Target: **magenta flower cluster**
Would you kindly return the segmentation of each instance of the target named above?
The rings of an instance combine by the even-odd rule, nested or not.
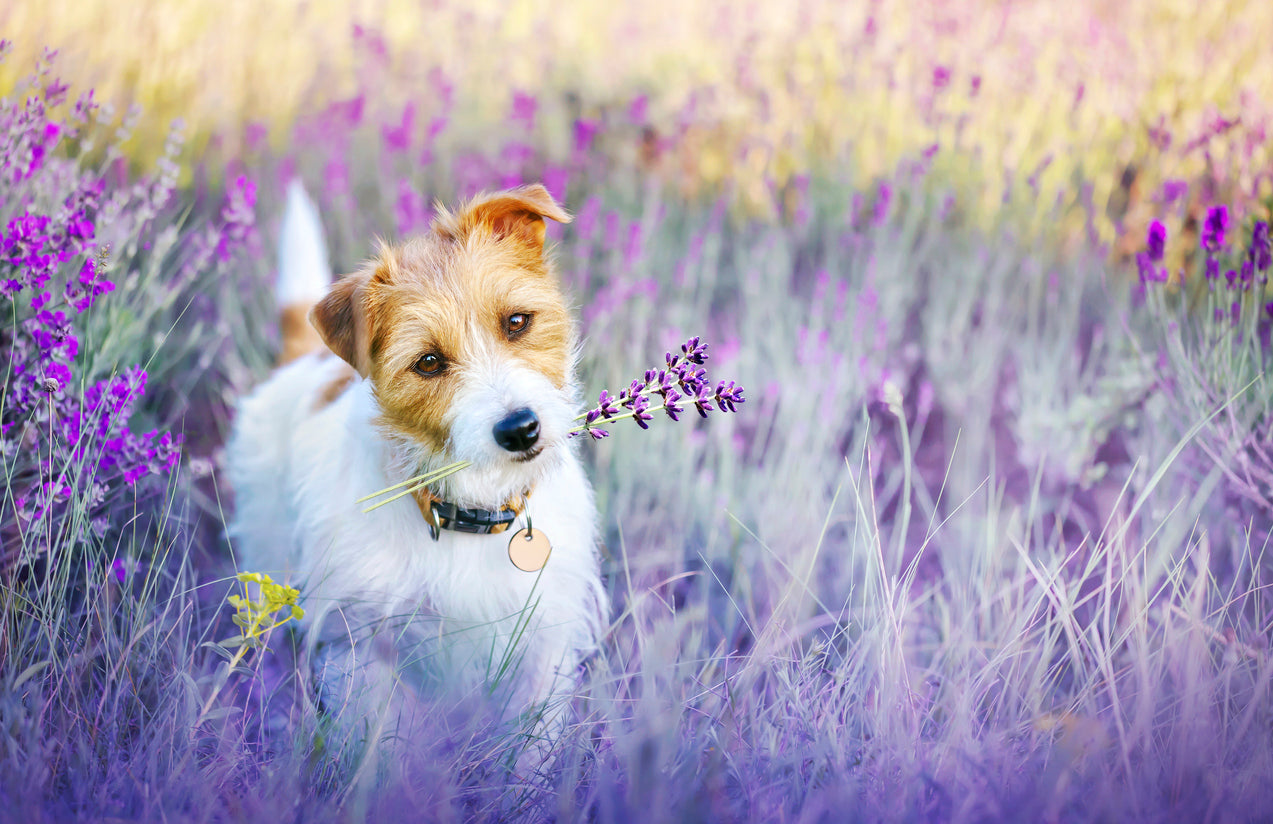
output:
[[[1203,255],[1203,277],[1213,292],[1223,276],[1225,289],[1238,293],[1227,308],[1215,308],[1215,320],[1229,319],[1236,324],[1242,316],[1242,295],[1253,294],[1256,300],[1263,301],[1268,297],[1264,290],[1273,267],[1273,241],[1268,220],[1253,221],[1250,240],[1244,246],[1238,241],[1236,253],[1230,250],[1230,213],[1225,205],[1217,205],[1208,209],[1201,231],[1200,243]],[[1167,282],[1168,270],[1162,264],[1167,240],[1166,228],[1159,220],[1153,220],[1148,230],[1145,250],[1135,255],[1142,285],[1152,282]],[[1273,299],[1262,304],[1265,319],[1273,319]],[[1266,339],[1270,331],[1265,327],[1262,331]]]
[[[79,99],[68,121],[51,120],[47,112],[65,101],[67,87],[47,80],[46,63],[33,80],[33,91],[21,106],[0,100],[0,180],[6,191],[0,214],[0,310],[9,321],[0,330],[0,349],[6,353],[3,394],[0,398],[0,454],[5,454],[13,508],[0,514],[0,522],[15,516],[20,524],[39,520],[68,502],[79,489],[93,508],[118,484],[133,486],[146,475],[167,473],[179,458],[180,437],[157,430],[138,434],[127,424],[146,386],[147,374],[139,366],[87,385],[75,375],[81,348],[76,319],[116,287],[106,274],[107,250],[98,244],[98,226],[106,186],[101,178],[59,151],[74,140],[95,109],[90,93]]]
[[[1202,243],[1205,250],[1210,253],[1218,252],[1225,246],[1229,224],[1229,214],[1227,206],[1217,205],[1210,208],[1204,222],[1202,234]]]
[[[178,280],[185,280],[210,267],[229,263],[238,250],[245,246],[257,247],[260,241],[255,222],[255,209],[257,201],[257,189],[254,181],[244,176],[237,176],[227,188],[220,214],[220,222],[210,222],[190,237],[187,246],[187,255],[178,272]]]
[[[593,440],[608,437],[609,432],[598,425],[602,422],[631,418],[643,429],[648,429],[654,412],[662,410],[674,421],[690,406],[704,419],[711,411],[734,412],[744,401],[744,389],[733,381],[720,381],[713,387],[703,365],[708,358],[708,345],[695,336],[681,346],[679,353],[665,352],[665,367],[646,370],[642,378],[633,380],[627,388],[612,396],[606,389],[600,393],[597,405],[581,416],[583,423],[572,435],[586,432]],[[662,402],[657,406],[651,406],[653,396],[658,396]]]
[[[1212,289],[1219,280],[1222,267],[1224,284],[1227,289],[1245,292],[1250,291],[1257,283],[1262,285],[1267,282],[1273,259],[1270,249],[1269,225],[1267,221],[1256,221],[1253,226],[1251,241],[1238,256],[1229,260],[1230,268],[1223,267],[1221,253],[1224,248],[1228,220],[1226,211],[1222,220],[1212,218],[1221,207],[1216,207],[1208,216],[1203,243],[1206,254],[1205,276]]]
[[[1153,220],[1150,225],[1147,236],[1147,250],[1137,254],[1136,260],[1142,284],[1150,282],[1166,282],[1168,278],[1168,269],[1164,266],[1160,266],[1164,257],[1167,238],[1166,228],[1159,220]]]
[[[1258,220],[1253,223],[1251,239],[1236,257],[1229,258],[1232,268],[1225,269],[1226,251],[1229,245],[1230,217],[1228,208],[1218,204],[1209,209],[1203,224],[1200,241],[1204,258],[1203,277],[1212,288],[1221,279],[1222,271],[1225,284],[1229,289],[1248,291],[1257,283],[1265,284],[1273,267],[1273,244],[1268,220]],[[1154,219],[1149,226],[1146,239],[1146,249],[1135,256],[1142,283],[1168,281],[1168,271],[1163,262],[1167,238],[1166,228],[1162,222]]]
[[[1212,290],[1221,277],[1222,269],[1225,285],[1230,289],[1250,290],[1257,279],[1261,284],[1267,281],[1269,271],[1273,266],[1273,260],[1270,251],[1269,222],[1262,220],[1254,222],[1251,240],[1239,259],[1229,261],[1235,265],[1224,270],[1223,261],[1229,241],[1230,216],[1228,208],[1222,204],[1210,208],[1203,223],[1201,241],[1205,256],[1204,277]]]
[[[18,352],[29,357],[16,359],[8,379],[12,390],[7,404],[25,409],[39,393],[62,391],[72,379],[69,365],[77,355],[79,343],[72,329],[67,309],[80,313],[88,309],[99,296],[115,288],[100,272],[93,257],[95,227],[91,219],[100,198],[101,184],[90,183],[67,198],[58,217],[26,210],[9,220],[0,234],[0,296],[9,301],[19,301],[19,293],[25,291],[30,314],[22,322],[23,334],[14,342]],[[69,262],[78,262],[78,274],[51,290],[49,285]]]

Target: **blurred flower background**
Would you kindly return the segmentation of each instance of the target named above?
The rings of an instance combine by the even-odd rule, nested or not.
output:
[[[0,280],[6,384],[0,404],[0,733],[5,809],[22,818],[361,820],[374,814],[469,820],[1268,820],[1273,769],[1273,606],[1267,593],[1273,487],[1269,215],[1273,202],[1273,5],[1257,2],[722,3],[270,2],[113,3],[49,0],[1,8]],[[273,239],[287,182],[299,175],[318,199],[338,270],[354,268],[375,242],[427,229],[434,202],[541,180],[577,217],[549,232],[584,329],[584,386],[614,388],[694,333],[711,342],[712,371],[748,387],[737,415],[619,427],[585,449],[601,508],[613,621],[552,767],[529,783],[510,772],[529,736],[471,701],[447,703],[432,737],[397,759],[337,736],[314,706],[307,667],[281,633],[250,667],[212,639],[228,635],[235,566],[221,529],[234,495],[220,480],[220,451],[236,397],[267,373],[277,345],[272,297]]]

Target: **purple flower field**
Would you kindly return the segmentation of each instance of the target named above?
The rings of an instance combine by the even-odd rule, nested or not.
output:
[[[574,81],[569,54],[491,79],[463,61],[411,59],[398,30],[366,23],[342,34],[290,105],[266,116],[246,104],[218,121],[206,100],[174,93],[133,109],[94,91],[93,62],[73,49],[19,66],[23,13],[0,14],[6,57],[0,77],[0,462],[0,820],[27,821],[1109,821],[1273,821],[1273,266],[1273,82],[1260,63],[1244,76],[1192,54],[1215,71],[1214,101],[1138,53],[1174,27],[1148,13],[1082,7],[1048,39],[1046,3],[1002,13],[1002,39],[1128,55],[1125,65],[1067,60],[1057,80],[1013,76],[995,38],[930,4],[910,29],[879,4],[844,15],[811,3],[803,28],[767,11],[749,24],[707,3],[735,59],[718,78],[701,54],[668,63],[616,54],[614,74]],[[279,343],[274,301],[275,241],[288,182],[300,177],[319,203],[336,271],[352,271],[377,241],[427,230],[435,207],[486,190],[541,181],[575,218],[547,231],[583,332],[581,438],[601,516],[610,622],[558,741],[533,741],[534,719],[502,720],[493,695],[441,695],[419,739],[370,745],[324,713],[290,623],[297,594],[281,581],[252,603],[223,528],[234,505],[221,457],[236,399],[270,371]],[[442,2],[436,11],[462,49],[488,21]],[[1246,48],[1227,18],[1217,15],[1198,32]],[[553,755],[535,775],[516,766],[548,745]]]

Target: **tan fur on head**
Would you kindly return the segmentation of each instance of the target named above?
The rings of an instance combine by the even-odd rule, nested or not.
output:
[[[366,315],[363,297],[371,274],[365,271],[341,277],[332,287],[329,292],[309,313],[310,322],[330,349],[365,377],[368,367],[365,346]]]
[[[543,185],[538,183],[496,193],[479,195],[463,206],[458,213],[452,213],[439,206],[439,216],[434,225],[434,230],[441,236],[458,239],[485,232],[498,237],[509,237],[517,240],[538,252],[542,251],[546,232],[545,217],[561,223],[570,223],[572,219],[553,198]]]
[[[463,371],[494,350],[544,375],[558,389],[566,385],[572,327],[562,294],[543,254],[544,216],[566,223],[570,218],[539,184],[476,198],[456,213],[442,212],[434,225],[434,232],[395,246],[387,246],[359,272],[338,281],[309,317],[330,349],[373,382],[384,425],[440,451],[448,436],[445,420]],[[505,329],[509,316],[520,312],[532,316],[525,333],[510,338]],[[423,375],[416,368],[422,357],[433,354],[446,364],[437,374]]]

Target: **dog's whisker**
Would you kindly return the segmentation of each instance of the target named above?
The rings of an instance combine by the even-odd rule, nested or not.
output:
[[[450,473],[469,466],[471,462],[462,460],[447,466],[409,478],[399,483],[357,499],[354,503],[362,503],[406,486],[414,484],[436,473]]]

